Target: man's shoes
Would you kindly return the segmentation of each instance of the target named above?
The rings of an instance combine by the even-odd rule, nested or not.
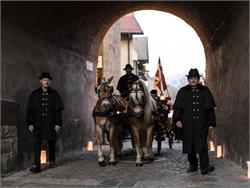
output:
[[[54,162],[50,162],[49,167],[50,168],[56,168],[57,166],[58,165]]]
[[[203,169],[201,169],[201,174],[204,175],[210,172],[215,170],[215,167],[214,166],[210,166],[210,164],[207,168]]]
[[[199,168],[192,166],[191,166],[187,169],[187,173],[191,173],[199,170],[197,169]]]
[[[30,171],[34,173],[38,173],[41,172],[41,168],[42,167],[38,166],[35,165],[31,167],[30,170]]]

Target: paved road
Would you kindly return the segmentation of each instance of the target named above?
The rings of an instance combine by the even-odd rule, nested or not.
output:
[[[72,188],[81,187],[97,187],[99,188],[104,187],[106,188],[113,187],[154,188],[187,188],[210,187],[223,188],[250,188],[250,180],[246,176],[246,171],[242,169],[237,165],[229,160],[216,158],[213,153],[210,152],[211,164],[215,166],[216,170],[205,176],[201,175],[199,171],[191,174],[186,174],[186,169],[188,166],[186,156],[182,154],[180,143],[174,143],[173,149],[169,149],[165,143],[163,146],[163,150],[161,155],[156,157],[154,162],[144,164],[143,167],[135,167],[135,151],[130,147],[130,143],[125,143],[124,152],[124,156],[120,158],[119,163],[115,166],[110,166],[100,167],[97,162],[96,151],[89,152],[85,151],[67,157],[68,161],[61,162],[57,168],[49,169],[45,165],[43,171],[37,174],[33,174],[27,170],[21,171],[10,176],[2,178],[2,187],[33,187],[60,188],[68,187]],[[104,153],[108,154],[107,146]]]

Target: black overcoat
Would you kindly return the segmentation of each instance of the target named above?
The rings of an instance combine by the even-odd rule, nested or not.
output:
[[[62,125],[62,111],[64,107],[62,100],[57,91],[51,88],[50,88],[45,92],[43,91],[41,87],[32,92],[29,98],[27,108],[27,126],[32,125],[34,125],[34,137],[37,138],[44,140],[52,140],[56,139],[55,125],[63,126]]]
[[[216,126],[215,112],[214,111],[215,103],[212,95],[208,87],[198,84],[197,88],[193,88],[189,85],[182,88],[178,91],[175,102],[173,106],[174,110],[173,117],[173,124],[180,120],[183,126],[183,153],[200,153],[203,148],[207,149],[207,144],[208,126]]]
[[[120,93],[123,98],[128,98],[128,97],[130,93],[133,82],[139,79],[138,76],[137,76],[132,73],[130,74],[126,74],[121,77],[118,82],[117,87],[117,91],[118,89]]]

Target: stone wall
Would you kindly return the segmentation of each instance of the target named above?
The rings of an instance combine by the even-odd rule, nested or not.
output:
[[[18,140],[18,134],[17,129],[18,125],[17,116],[19,105],[16,101],[9,99],[1,99],[1,108],[5,110],[1,110],[1,174],[16,170],[17,168],[17,164],[18,160],[17,158],[18,146],[17,148]]]
[[[93,104],[96,99],[94,94],[95,76],[95,62],[93,65],[93,71],[86,70],[86,60],[91,61],[75,51],[71,50],[52,44],[21,29],[7,25],[2,26],[2,60],[1,58],[2,70],[1,78],[2,84],[2,98],[15,98],[20,105],[18,112],[18,162],[17,170],[31,165],[33,158],[33,149],[32,134],[27,130],[26,121],[26,108],[28,97],[33,90],[39,87],[39,82],[38,77],[42,71],[46,71],[50,72],[53,78],[51,87],[57,90],[63,99],[65,106],[63,113],[63,127],[59,135],[56,151],[58,158],[69,152],[77,150],[82,150],[87,141],[93,138],[94,129],[93,125],[92,114]],[[6,111],[6,106],[2,106],[3,111]]]
[[[213,51],[211,55],[211,62],[208,62],[207,67],[207,81],[215,97],[216,103],[218,108],[216,112],[217,114],[217,124],[215,140],[217,145],[222,145],[224,154],[224,156],[233,160],[242,166],[246,168],[246,161],[250,159],[249,152],[249,6],[234,6],[231,11],[222,24],[217,32],[214,36],[214,40],[212,41]]]
[[[114,88],[114,92],[115,91],[117,95],[119,92],[117,94],[116,88],[119,79],[121,75],[120,72],[120,65],[121,59],[120,61],[121,51],[120,45],[121,37],[120,30],[120,26],[119,22],[115,22],[106,34],[103,40],[103,64],[104,62],[103,69],[103,74],[105,78],[109,78],[112,76],[114,76],[113,80],[111,84]]]

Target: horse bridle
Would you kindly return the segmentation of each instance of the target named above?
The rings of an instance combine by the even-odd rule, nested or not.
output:
[[[96,104],[96,110],[98,110],[93,112],[93,116],[99,116],[106,117],[110,116],[110,111],[107,111],[107,112],[103,110],[102,105],[101,106],[102,101],[107,99],[110,103],[112,107],[113,106],[115,102],[115,100],[112,94],[113,92],[113,87],[108,85],[109,84],[105,82],[95,88],[96,92],[98,95],[99,97],[99,94],[103,88],[105,92],[109,92],[109,93],[108,97],[106,97],[99,99],[98,100]]]
[[[131,94],[135,93],[135,96],[138,101],[139,101],[138,94],[139,93],[143,93],[144,94],[143,90],[141,89],[142,87],[141,83],[135,82],[137,83],[133,83],[131,92],[129,93]],[[133,88],[134,84],[136,88],[135,89]]]

